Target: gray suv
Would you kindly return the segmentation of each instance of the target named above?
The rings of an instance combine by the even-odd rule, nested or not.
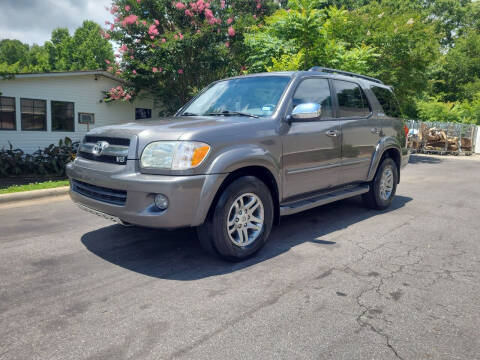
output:
[[[268,73],[237,77],[215,82],[202,91],[172,117],[94,129],[87,134],[80,145],[77,158],[66,167],[71,183],[70,197],[83,209],[123,224],[160,228],[196,227],[199,239],[205,249],[224,258],[232,260],[244,259],[259,250],[265,243],[274,224],[278,224],[281,216],[293,214],[341,199],[361,195],[369,208],[386,209],[391,203],[400,179],[400,171],[408,162],[409,152],[406,147],[406,128],[391,87],[374,78],[332,69],[314,67],[309,71]]]

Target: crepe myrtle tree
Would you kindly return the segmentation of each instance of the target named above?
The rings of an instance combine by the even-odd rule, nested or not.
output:
[[[119,44],[117,60],[109,64],[108,70],[126,79],[133,86],[128,89],[111,89],[107,93],[107,99],[129,101],[143,88],[154,92],[164,107],[166,115],[173,113],[203,87],[217,79],[240,74],[245,70],[245,53],[243,45],[243,35],[247,28],[254,25],[259,26],[265,16],[269,15],[279,6],[272,0],[175,0],[115,0],[109,9],[115,18],[113,23],[106,21],[107,28],[102,32],[104,37],[115,41]]]

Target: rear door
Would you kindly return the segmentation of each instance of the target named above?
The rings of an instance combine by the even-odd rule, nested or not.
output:
[[[341,158],[341,143],[340,124],[339,120],[334,118],[332,107],[332,100],[329,79],[316,77],[302,79],[291,100],[290,112],[296,106],[303,103],[317,103],[321,105],[322,113],[319,118],[308,121],[291,123],[290,128],[283,138],[284,197],[289,198],[299,195],[313,192],[331,187],[339,183],[338,174]]]
[[[335,99],[337,110],[337,117],[340,122],[342,136],[340,181],[339,185],[363,181],[367,179],[368,172],[375,149],[381,137],[382,128],[376,116],[375,116],[364,92],[359,84],[353,81],[333,80],[333,85],[335,93]]]

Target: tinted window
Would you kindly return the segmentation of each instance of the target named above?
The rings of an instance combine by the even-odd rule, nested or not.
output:
[[[6,97],[0,96],[0,130],[16,130],[15,103],[15,98],[11,97]]]
[[[351,82],[335,80],[334,82],[339,109],[338,117],[364,117],[368,115],[371,111],[367,101],[364,94],[360,87],[356,84]]]
[[[21,99],[21,129],[29,131],[46,131],[46,100],[26,99]]]
[[[51,101],[52,123],[52,131],[74,131],[74,102]]]
[[[383,109],[384,113],[388,116],[397,118],[401,117],[401,112],[397,101],[392,91],[388,90],[388,89],[375,86],[372,86],[371,89],[377,98],[379,102]]]
[[[328,80],[326,79],[306,79],[299,85],[293,97],[293,105],[294,107],[300,104],[307,103],[317,103],[321,105],[322,111],[321,118],[332,118],[331,95]]]

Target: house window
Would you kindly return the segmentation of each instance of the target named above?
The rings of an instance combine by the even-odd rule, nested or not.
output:
[[[74,132],[74,102],[51,101],[52,125],[52,131],[57,131]]]
[[[46,131],[46,100],[28,99],[22,99],[20,100],[21,104],[21,129],[27,131]]]
[[[15,101],[15,97],[10,97],[0,96],[0,130],[16,130],[16,122]]]
[[[135,111],[135,119],[138,120],[144,119],[148,119],[152,117],[152,109],[140,108],[136,108]]]

